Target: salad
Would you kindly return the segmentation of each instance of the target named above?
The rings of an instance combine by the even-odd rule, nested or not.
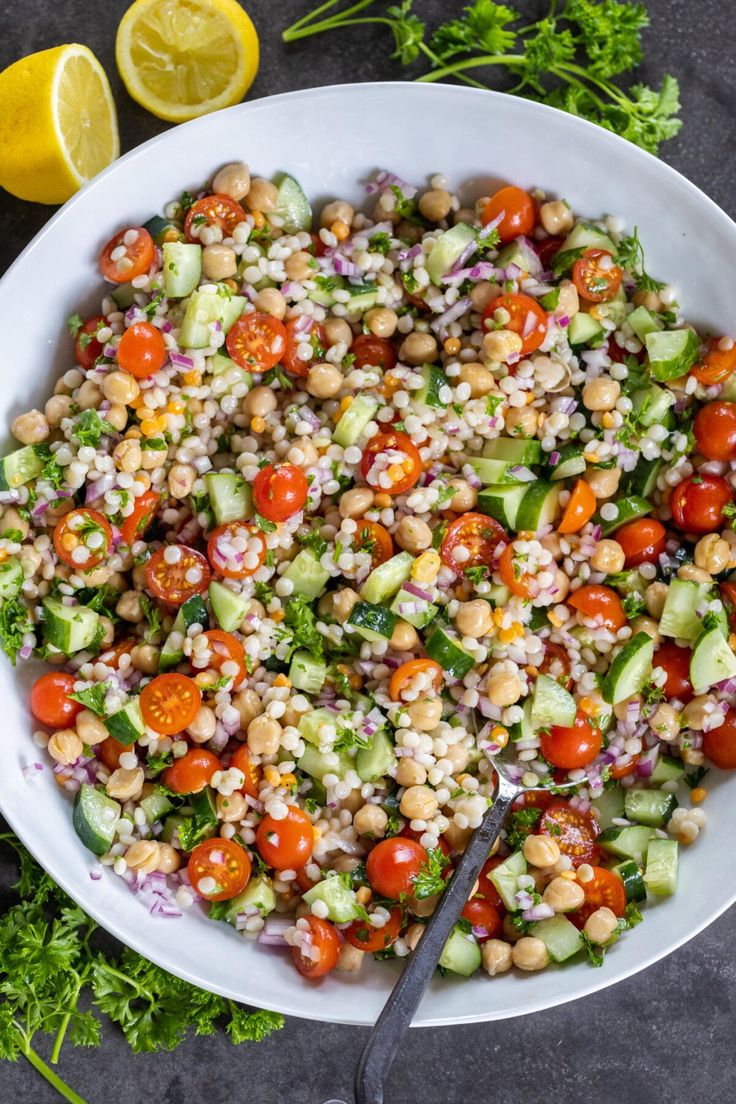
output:
[[[70,317],[69,365],[45,405],[12,421],[18,447],[0,460],[0,639],[12,662],[37,657],[49,664],[30,693],[36,746],[46,751],[97,880],[111,867],[157,916],[174,918],[195,904],[253,940],[285,949],[305,978],[360,969],[365,956],[404,957],[415,947],[465,845],[493,798],[495,756],[525,785],[577,783],[573,791],[528,794],[520,799],[442,954],[441,969],[461,975],[537,970],[587,954],[597,965],[650,898],[676,892],[679,850],[703,829],[706,763],[736,768],[736,638],[731,632],[736,570],[736,345],[731,337],[702,335],[680,318],[675,291],[646,274],[641,242],[614,218],[579,219],[565,201],[510,185],[466,208],[439,174],[419,190],[385,170],[367,184],[370,215],[337,198],[315,213],[294,177],[254,178],[236,162],[141,225],[119,227],[98,260],[107,286],[95,317]],[[29,781],[49,766],[38,760],[24,770]]]

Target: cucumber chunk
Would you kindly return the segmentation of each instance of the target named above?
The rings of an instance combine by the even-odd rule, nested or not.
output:
[[[593,805],[597,814],[596,819],[602,831],[612,826],[614,819],[620,819],[625,817],[624,804],[624,792],[621,786],[617,785],[603,790],[602,794],[594,799]]]
[[[418,597],[402,587],[396,595],[390,608],[397,616],[413,625],[416,629],[422,629],[429,625],[437,615],[438,607],[434,604]]]
[[[627,901],[633,901],[638,902],[646,900],[646,887],[641,869],[634,860],[626,860],[612,868],[614,872],[622,879],[626,893]]]
[[[344,448],[348,447],[357,443],[367,426],[372,420],[378,408],[378,400],[370,395],[364,393],[355,397],[338,420],[332,435],[334,442]]]
[[[344,778],[349,771],[354,769],[355,765],[354,760],[347,754],[343,752],[338,753],[338,763],[328,762],[323,754],[312,744],[308,742],[304,752],[297,763],[300,770],[319,782],[327,774],[335,774],[339,778]],[[332,715],[332,723],[334,723],[334,715]]]
[[[651,841],[649,845],[644,881],[648,891],[659,896],[668,896],[674,894],[677,885],[678,867],[678,844],[676,840],[657,838]]]
[[[659,623],[659,632],[663,635],[691,642],[695,641],[702,631],[703,625],[702,613],[706,608],[711,595],[710,584],[675,578],[670,581]]]
[[[600,833],[596,841],[599,846],[609,853],[624,859],[632,859],[641,866],[646,858],[648,848],[653,840],[657,838],[654,830],[645,826],[633,826],[631,827],[612,827]]]
[[[516,900],[516,895],[519,889],[518,878],[527,873],[527,864],[522,851],[516,851],[495,868],[489,872],[488,876],[500,895],[504,906],[511,911],[518,909],[518,904]]]
[[[663,324],[659,318],[651,311],[642,305],[636,308],[627,316],[626,321],[636,336],[640,341],[644,342],[648,334],[653,333],[663,328]]]
[[[625,815],[627,819],[649,827],[664,827],[669,821],[678,803],[674,794],[665,791],[653,789],[640,790],[634,789],[627,789],[625,796]]]
[[[92,643],[98,633],[99,617],[97,612],[83,605],[66,606],[58,598],[48,597],[43,600],[45,614],[44,627],[44,634],[47,643],[62,652],[68,655],[84,650]]]
[[[462,679],[476,663],[475,658],[464,649],[457,638],[452,637],[444,628],[437,627],[426,642],[425,649],[427,656],[437,662],[451,678]]]
[[[536,533],[547,525],[553,523],[557,516],[559,500],[561,489],[559,485],[539,480],[528,485],[517,512],[514,528],[518,531],[528,531]]]
[[[567,329],[567,336],[570,345],[575,348],[588,344],[598,345],[602,341],[604,334],[603,328],[600,323],[589,315],[581,311],[573,316]]]
[[[284,572],[282,577],[289,579],[293,585],[293,593],[308,599],[315,599],[323,593],[330,577],[329,572],[324,569],[310,549],[303,548],[297,555]]]
[[[660,458],[649,460],[642,458],[638,462],[633,471],[627,474],[625,485],[626,494],[633,497],[642,497],[647,500],[656,490],[658,477],[664,465],[664,461]]]
[[[539,939],[545,944],[550,958],[553,962],[562,963],[579,952],[583,946],[583,941],[579,930],[563,915],[559,914],[553,917],[535,923],[530,930],[530,934]]]
[[[569,444],[563,446],[559,451],[559,459],[550,471],[549,478],[553,481],[569,478],[582,474],[586,469],[586,462],[583,445],[575,444]]]
[[[376,604],[386,601],[394,596],[410,576],[414,558],[409,552],[403,551],[376,567],[368,576],[360,590],[360,596],[367,602]]]
[[[684,776],[685,772],[685,768],[682,761],[666,755],[660,754],[650,777],[650,782],[655,785],[660,786],[666,783],[680,782]]]
[[[680,377],[686,374],[698,359],[700,343],[696,334],[687,328],[682,330],[660,331],[651,332],[645,336],[645,344],[652,374],[655,380],[666,381]]]
[[[473,935],[456,926],[451,933],[444,947],[438,964],[443,969],[462,976],[469,977],[480,967],[482,959],[480,948]]]
[[[573,725],[576,717],[577,706],[574,698],[562,685],[548,675],[542,674],[537,676],[531,707],[531,724],[536,729],[544,729],[554,725],[558,725],[568,727]]]
[[[324,707],[318,707],[306,713],[301,718],[298,725],[299,732],[302,739],[317,746],[324,741],[320,740],[319,731],[323,725],[330,725],[335,729],[339,714],[331,711]]]
[[[321,659],[315,657],[305,650],[297,650],[292,657],[289,673],[289,678],[293,688],[312,694],[318,693],[324,683],[326,675],[326,663]]]
[[[507,484],[519,485],[522,481],[512,473],[514,466],[505,461],[482,457],[475,457],[468,461],[481,483],[488,485]]]
[[[736,658],[719,624],[703,631],[697,639],[693,647],[690,663],[690,679],[696,694],[701,694],[715,684],[736,676]]]
[[[598,513],[594,520],[595,524],[600,525],[603,537],[609,536],[624,524],[628,522],[647,515],[651,513],[653,508],[650,502],[643,498],[633,495],[627,498],[618,499],[615,504],[618,511],[615,517],[610,519],[604,519]]]
[[[200,281],[202,270],[202,247],[198,244],[193,244],[173,241],[163,243],[163,259],[164,289],[167,298],[183,298],[191,294],[197,287]]]
[[[110,735],[120,743],[130,746],[136,742],[145,732],[145,723],[142,716],[139,698],[131,699],[119,710],[109,716],[103,722]]]
[[[483,449],[483,456],[489,458],[503,461],[510,465],[533,466],[541,462],[541,443],[535,439],[511,437],[494,438],[487,442]]]
[[[273,213],[286,233],[293,234],[303,230],[307,231],[311,230],[313,217],[311,206],[302,188],[296,179],[288,174],[283,174],[277,185],[278,190],[276,206]]]
[[[10,599],[16,597],[21,589],[24,578],[24,574],[22,566],[18,559],[14,557],[9,557],[0,564],[0,599]]]
[[[84,846],[98,856],[104,855],[112,845],[118,820],[121,814],[120,804],[89,783],[82,783],[75,797],[73,807],[73,826]]]
[[[375,782],[387,775],[396,762],[394,747],[386,731],[381,729],[374,734],[371,748],[360,748],[356,757],[356,770],[361,779],[365,782]]]
[[[383,606],[364,601],[356,603],[346,623],[367,640],[372,641],[391,638],[397,621],[396,615],[390,610]]]
[[[209,628],[209,617],[205,604],[200,595],[194,595],[185,601],[179,609],[170,633],[161,650],[159,661],[159,671],[170,670],[183,660],[183,639],[188,629],[194,624],[198,624],[204,629]]]
[[[670,408],[675,402],[675,397],[672,392],[652,383],[649,387],[635,392],[632,399],[633,409],[642,425],[648,427],[663,421],[667,415]]]
[[[654,640],[646,633],[640,632],[628,641],[615,656],[602,685],[603,699],[613,706],[639,692],[651,677],[654,649]]]
[[[276,906],[276,897],[271,880],[265,874],[252,879],[241,893],[236,897],[226,902],[224,920],[232,925],[236,925],[238,916],[242,913],[256,908],[263,918],[273,912]]]
[[[579,220],[560,247],[560,253],[575,249],[588,249],[592,248],[604,250],[615,256],[617,251],[616,247],[608,234],[594,223],[584,220]]]
[[[244,297],[235,295],[224,295],[209,291],[200,291],[193,292],[188,301],[180,329],[178,341],[182,348],[204,348],[210,345],[213,334],[212,324],[219,321],[225,335],[242,314],[247,301]]]
[[[514,484],[509,483],[485,487],[478,493],[477,511],[492,517],[506,528],[515,529],[520,506],[529,484],[518,483]]]
[[[505,245],[499,252],[494,264],[499,268],[507,268],[511,265],[517,265],[523,272],[535,277],[541,276],[543,268],[539,255],[525,239],[517,239]]]
[[[208,594],[213,614],[220,628],[227,632],[232,632],[238,628],[246,615],[249,607],[249,599],[242,594],[235,592],[222,583],[216,580],[212,580],[208,589]]]
[[[442,368],[435,364],[425,364],[422,369],[422,375],[425,381],[423,387],[413,393],[414,400],[421,404],[437,408],[443,408],[447,406],[446,402],[441,399],[440,394],[443,388],[449,385],[449,381]]]
[[[309,906],[319,900],[327,906],[327,918],[336,923],[346,923],[356,919],[360,916],[360,909],[356,900],[355,891],[345,886],[338,874],[330,874],[303,895],[304,902]]]
[[[173,808],[172,802],[163,794],[154,792],[141,799],[139,803],[145,814],[148,824],[151,825],[163,819]]]
[[[450,271],[470,243],[477,239],[476,230],[466,224],[461,222],[452,227],[440,235],[435,241],[427,257],[425,265],[428,274],[431,280],[435,285],[439,285],[443,276]]]
[[[251,488],[239,474],[227,472],[208,472],[204,477],[208,494],[217,525],[222,525],[232,521],[238,521],[253,518],[253,501]]]
[[[15,489],[39,476],[43,470],[44,462],[33,445],[28,445],[9,454],[0,460],[0,492]]]

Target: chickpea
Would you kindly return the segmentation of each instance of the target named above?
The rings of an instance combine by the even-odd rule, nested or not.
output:
[[[402,796],[400,804],[400,813],[409,819],[416,819],[427,820],[434,816],[438,808],[438,802],[434,793],[429,787],[422,785],[416,785],[408,788]]]
[[[21,541],[28,537],[30,529],[29,522],[24,518],[20,514],[14,507],[9,506],[3,510],[0,527],[0,532],[7,530],[14,530],[21,533]]]
[[[410,925],[405,934],[404,939],[411,952],[414,950],[418,944],[426,928],[426,924],[416,923]]]
[[[313,364],[308,371],[306,383],[306,389],[309,394],[318,399],[326,399],[331,398],[339,392],[343,384],[343,376],[339,369],[328,362]]]
[[[534,375],[535,381],[538,386],[542,387],[545,392],[554,393],[563,389],[569,384],[570,376],[569,368],[564,364],[547,356],[540,356],[533,358]]]
[[[269,387],[263,386],[258,386],[249,391],[243,400],[243,408],[245,413],[251,417],[258,416],[264,417],[275,410],[278,404],[277,399],[274,393]]]
[[[432,731],[440,721],[442,712],[442,701],[438,698],[427,698],[410,703],[406,708],[412,727],[420,731]]]
[[[125,371],[112,371],[102,378],[101,388],[104,396],[112,403],[128,405],[134,401],[140,394],[140,386],[134,377]]]
[[[578,909],[585,899],[585,893],[582,887],[577,882],[567,878],[555,877],[546,888],[543,895],[543,902],[553,908],[556,913],[564,913]]]
[[[83,741],[74,729],[60,729],[53,733],[50,738],[47,747],[49,754],[59,764],[68,765],[75,762],[83,753]]]
[[[487,695],[490,701],[494,705],[503,707],[515,704],[522,695],[522,683],[517,673],[504,669],[496,667],[487,680]]]
[[[653,732],[662,740],[666,742],[673,742],[680,732],[680,720],[678,712],[670,705],[666,703],[660,703],[654,713],[649,719],[649,725]]]
[[[485,358],[492,362],[504,363],[509,356],[520,354],[523,344],[521,337],[516,333],[510,330],[501,329],[486,333],[483,339],[483,353]]]
[[[495,390],[496,386],[496,381],[491,371],[479,362],[469,362],[462,365],[459,374],[459,380],[470,385],[470,398],[480,398]]]
[[[458,209],[453,215],[453,224],[456,225],[460,222],[464,222],[470,224],[473,222],[476,216],[475,212],[472,208],[464,207]]]
[[[478,639],[488,634],[493,626],[493,613],[489,602],[483,599],[474,599],[461,605],[455,617],[455,623],[458,630],[462,635]]]
[[[639,289],[634,292],[632,299],[635,306],[643,306],[655,313],[660,312],[663,308],[662,300],[656,291],[647,291],[644,289]]]
[[[508,409],[504,415],[505,426],[508,433],[513,436],[533,437],[537,429],[539,417],[538,412],[532,407],[526,406],[521,408],[513,407]]]
[[[512,948],[510,944],[500,939],[488,939],[481,947],[482,966],[491,977],[507,972],[511,968],[513,959],[512,954]]]
[[[569,205],[563,200],[547,201],[541,205],[539,211],[540,222],[545,230],[552,236],[566,234],[574,226],[574,219]]]
[[[117,602],[116,609],[116,613],[124,620],[133,623],[140,623],[145,619],[141,605],[141,592],[134,590],[129,590],[124,593]]]
[[[365,956],[365,952],[355,947],[351,943],[344,942],[341,947],[337,961],[334,966],[335,970],[342,972],[356,973],[360,971]]]
[[[607,499],[616,494],[621,477],[621,471],[615,468],[607,469],[602,468],[588,467],[584,477],[593,491],[597,499]]]
[[[159,872],[167,874],[177,871],[181,865],[181,858],[177,850],[167,843],[159,843],[159,855],[157,869]]]
[[[353,206],[349,203],[343,200],[334,200],[326,204],[322,211],[320,217],[320,223],[321,227],[328,229],[337,221],[346,223],[348,227],[351,225],[355,212]]]
[[[424,784],[427,778],[427,772],[425,767],[414,759],[409,756],[402,756],[399,760],[395,778],[398,784],[405,787],[418,786]]]
[[[565,317],[572,318],[579,312],[579,295],[575,284],[568,280],[564,280],[559,286],[559,295],[557,307],[554,313],[557,318],[561,318]]]
[[[237,258],[235,252],[230,246],[218,243],[206,245],[202,251],[202,272],[206,278],[216,281],[223,280],[232,276],[237,272]]]
[[[728,542],[717,534],[713,533],[704,536],[697,542],[694,552],[694,558],[696,566],[713,575],[719,574],[729,566],[730,558],[730,547]]]
[[[452,209],[452,196],[444,189],[430,189],[422,194],[419,198],[418,205],[420,212],[429,222],[438,223],[446,219]]]
[[[311,254],[301,250],[298,250],[286,259],[284,266],[288,280],[299,281],[307,279],[312,274],[314,267],[314,259]]]
[[[122,472],[131,473],[138,471],[140,469],[142,461],[142,450],[140,445],[136,439],[124,439],[115,446],[113,453],[113,458],[117,469]]]
[[[709,694],[703,694],[695,697],[686,705],[682,713],[682,722],[683,726],[698,731],[703,731],[706,720],[710,712],[706,710],[706,706],[713,706],[716,702]]]
[[[417,366],[435,361],[439,352],[436,339],[430,334],[419,331],[413,331],[406,336],[401,345],[399,355],[401,360],[410,365]]]
[[[677,576],[679,579],[688,580],[698,583],[711,583],[713,580],[711,574],[694,564],[684,564],[677,570]]]
[[[661,616],[664,605],[668,592],[668,584],[661,582],[652,582],[646,589],[644,596],[647,610],[654,619],[658,620]]]
[[[471,303],[474,311],[482,313],[494,299],[498,298],[502,293],[499,286],[486,281],[482,281],[474,285],[470,292]]]
[[[611,909],[602,907],[593,912],[586,921],[583,929],[585,934],[592,943],[600,945],[607,943],[614,933],[618,925],[618,919]]]
[[[41,566],[42,560],[40,553],[34,548],[29,546],[25,546],[20,549],[17,557],[23,569],[24,577],[27,579],[31,579]]]
[[[355,487],[346,491],[341,495],[338,508],[341,518],[362,518],[368,510],[372,507],[374,499],[374,492],[368,487]]]
[[[140,766],[130,770],[119,766],[111,775],[106,785],[106,791],[109,796],[122,801],[137,800],[140,796],[145,779],[144,772]]]
[[[606,574],[613,574],[623,570],[625,562],[625,557],[622,547],[616,540],[604,539],[598,542],[594,553],[591,559],[591,567]]]
[[[97,383],[91,380],[85,380],[81,385],[77,391],[75,397],[76,404],[80,410],[92,409],[96,409],[102,400],[103,394]]]
[[[419,639],[416,629],[407,621],[400,619],[397,621],[390,639],[390,646],[393,650],[401,652],[410,651],[414,650],[418,645]]]
[[[348,322],[341,318],[330,317],[326,319],[323,324],[328,347],[343,343],[350,346],[353,340],[353,332]]]
[[[251,182],[249,167],[244,162],[234,162],[226,165],[218,171],[212,182],[213,193],[221,195],[226,195],[239,202],[247,196],[250,190]]]
[[[191,492],[196,476],[196,472],[193,466],[187,463],[174,463],[170,469],[168,474],[167,481],[169,491],[172,497],[180,500],[186,498]]]
[[[76,730],[79,737],[83,744],[90,746],[94,746],[100,743],[109,736],[107,729],[101,719],[89,710],[84,709],[77,716],[75,720]]]
[[[235,791],[231,794],[226,796],[218,793],[216,800],[217,814],[220,819],[227,823],[239,822],[245,817],[248,811],[248,806],[243,795],[240,791]]]
[[[525,971],[534,971],[543,969],[549,964],[549,957],[547,949],[542,940],[535,937],[522,936],[514,945],[511,951],[512,962],[517,967]]]
[[[246,730],[253,719],[262,714],[264,708],[260,698],[256,692],[251,689],[246,689],[238,692],[234,697],[232,701],[233,706],[237,709],[240,715],[241,727]]]
[[[407,514],[400,522],[394,535],[397,543],[403,549],[412,553],[419,553],[431,547],[432,541],[432,532],[429,526],[421,519]]]
[[[159,650],[151,644],[146,643],[135,646],[131,651],[131,661],[133,668],[146,674],[154,674],[158,671],[159,663]]]
[[[524,841],[523,854],[529,864],[540,869],[553,867],[560,857],[560,848],[555,839],[545,835],[528,835]]]
[[[238,630],[244,635],[251,635],[257,628],[256,618],[260,622],[266,615],[266,610],[262,603],[256,599],[253,598],[248,601],[245,614]]]
[[[44,409],[44,414],[47,422],[50,427],[55,427],[59,426],[62,420],[72,416],[74,405],[70,396],[66,395],[57,395],[51,397],[46,403]]]
[[[277,721],[263,714],[254,718],[248,726],[247,739],[249,750],[255,754],[264,755],[275,755],[279,749],[283,732],[281,725]]]
[[[105,414],[105,420],[117,430],[121,432],[126,428],[128,420],[128,412],[125,405],[113,403]]]
[[[659,632],[657,622],[648,617],[640,616],[631,621],[632,634],[645,633],[651,637],[657,645],[662,642],[662,637]]]
[[[263,312],[271,315],[279,320],[283,320],[287,307],[286,300],[281,292],[276,288],[268,287],[259,291],[254,300],[254,305],[257,311]]]
[[[455,478],[450,481],[448,485],[456,489],[455,493],[447,505],[449,509],[457,513],[461,513],[473,510],[478,500],[478,493],[465,479]]]
[[[49,436],[50,428],[45,416],[36,408],[15,418],[11,424],[11,431],[14,437],[23,445],[29,445],[38,443],[44,440]]]
[[[396,331],[398,320],[398,316],[393,309],[384,307],[376,307],[365,313],[364,320],[373,335],[383,338],[390,338]]]
[[[263,178],[257,177],[251,179],[250,188],[247,195],[247,205],[251,211],[259,211],[265,214],[273,212],[278,205],[278,190],[274,184]]]
[[[582,395],[583,402],[586,408],[591,411],[608,411],[613,410],[621,394],[621,387],[619,381],[602,377],[598,377],[587,381],[583,388]]]
[[[451,763],[453,774],[463,771],[467,767],[469,760],[469,753],[467,748],[461,743],[457,743],[449,746],[443,757]]]
[[[203,704],[200,707],[194,719],[188,727],[187,732],[195,743],[204,743],[211,739],[215,734],[216,728],[216,717],[214,711],[208,706]]]
[[[129,869],[143,875],[151,874],[157,869],[159,860],[159,845],[157,841],[141,839],[129,846],[125,853],[124,858]]]
[[[369,836],[373,838],[383,838],[388,822],[388,816],[379,805],[367,803],[355,812],[353,819],[353,826],[357,835],[362,836]]]

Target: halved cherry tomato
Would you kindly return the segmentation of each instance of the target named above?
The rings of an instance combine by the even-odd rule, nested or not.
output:
[[[455,519],[448,527],[440,548],[440,555],[444,564],[459,573],[467,568],[482,565],[492,568],[496,549],[500,542],[509,540],[504,528],[494,519],[483,514],[468,512]],[[455,550],[465,549],[469,553],[468,558],[456,557]]]
[[[693,424],[693,430],[698,450],[706,459],[724,462],[729,462],[736,459],[736,403],[723,401],[709,402],[701,408],[696,415]]]
[[[601,621],[603,625],[612,632],[616,632],[624,626],[627,622],[626,614],[621,601],[616,592],[609,587],[597,584],[589,584],[581,587],[566,598],[566,603],[588,619]]]
[[[504,549],[499,559],[498,568],[503,583],[516,596],[526,599],[534,597],[538,593],[539,589],[534,573],[525,573],[521,571],[515,558],[516,552],[515,545],[512,541]]]
[[[275,465],[270,464],[258,471],[253,482],[253,495],[256,508],[262,516],[273,522],[283,522],[304,508],[308,497],[309,485],[301,468],[289,463]]]
[[[75,358],[77,363],[87,370],[93,368],[97,358],[103,354],[103,345],[97,339],[95,335],[99,328],[107,325],[106,319],[102,316],[96,316],[85,321],[77,333],[75,344]]]
[[[106,517],[96,510],[86,507],[82,507],[72,510],[61,518],[55,527],[53,535],[54,548],[60,560],[78,571],[90,570],[102,563],[109,557],[112,546],[113,535],[111,527]]]
[[[357,529],[353,536],[353,547],[355,551],[363,551],[370,552],[371,558],[371,570],[385,562],[393,556],[394,550],[393,540],[387,529],[379,523],[363,519],[357,522]]]
[[[360,334],[353,341],[349,352],[355,357],[354,368],[361,369],[368,367],[378,367],[389,373],[397,364],[397,353],[391,342],[387,339],[368,334]]]
[[[627,903],[626,892],[621,878],[614,872],[605,868],[592,866],[593,877],[584,882],[579,883],[585,894],[585,900],[579,908],[567,916],[575,926],[582,929],[590,915],[598,909],[604,907],[610,909],[616,916],[620,917],[624,915]]]
[[[94,752],[111,772],[117,769],[120,765],[120,756],[125,753],[130,751],[130,747],[112,737],[108,737],[100,743],[94,746]]]
[[[507,293],[491,301],[484,311],[484,319],[494,319],[496,310],[504,310],[509,316],[509,320],[503,323],[503,328],[519,335],[522,340],[521,356],[526,356],[540,347],[546,336],[548,316],[536,300],[525,294],[517,293]]]
[[[598,833],[597,823],[590,812],[583,812],[574,808],[566,800],[555,800],[543,812],[538,831],[555,839],[562,853],[570,857],[574,867],[591,862],[598,851],[595,844]]]
[[[481,944],[493,938],[499,938],[503,929],[502,917],[487,897],[478,896],[470,899],[463,909],[461,915],[471,923],[474,937]]]
[[[635,753],[628,762],[622,765],[618,764],[611,765],[609,769],[609,777],[617,780],[631,775],[635,773],[637,769],[637,765],[641,757],[641,753]]]
[[[160,494],[150,488],[135,499],[133,512],[125,518],[120,528],[121,537],[125,544],[130,545],[135,541],[142,539],[155,514],[161,499]]]
[[[287,343],[286,330],[282,322],[270,315],[262,312],[251,312],[238,319],[230,329],[226,337],[226,345],[229,355],[241,368],[254,373],[260,373],[268,371],[281,361],[286,351]]]
[[[236,226],[245,220],[245,214],[243,208],[233,199],[226,195],[215,194],[201,198],[194,202],[190,207],[187,213],[184,225],[184,231],[190,242],[200,242],[199,236],[192,233],[194,229],[206,226],[211,227],[217,227],[223,231],[223,237],[231,237]]]
[[[397,836],[379,842],[370,852],[366,861],[366,871],[369,883],[376,893],[388,898],[398,900],[401,895],[411,893],[415,879],[422,867],[428,860],[428,853],[422,845],[410,839]]]
[[[625,568],[629,569],[644,563],[657,563],[661,554],[665,551],[666,539],[666,531],[663,525],[655,518],[644,517],[628,522],[617,529],[614,536],[616,541],[620,544],[625,556]]]
[[[145,578],[147,587],[155,597],[173,606],[180,606],[189,598],[207,590],[211,577],[210,567],[205,557],[197,551],[184,545],[167,545],[153,553],[145,564]],[[172,562],[173,550],[178,551],[179,557]]]
[[[297,806],[288,806],[287,817],[278,820],[269,815],[264,816],[258,827],[256,834],[256,845],[261,856],[266,863],[275,870],[296,869],[305,866],[311,857],[314,845],[314,828],[307,814]]]
[[[242,743],[232,755],[229,766],[242,771],[245,779],[242,792],[254,798],[258,798],[261,775],[261,768],[253,765],[247,745]]]
[[[653,666],[662,668],[666,673],[666,679],[663,688],[666,699],[676,698],[686,704],[694,697],[694,691],[690,678],[690,663],[692,654],[691,649],[679,646],[673,641],[665,641],[656,648],[653,659]]]
[[[421,837],[425,832],[412,829],[408,823],[404,825],[399,834],[401,837],[410,839],[421,843]],[[442,852],[449,859],[452,855],[452,848],[448,841],[444,836],[440,836],[437,845]],[[446,878],[450,876],[450,868],[447,867],[444,874]]]
[[[389,691],[391,698],[395,701],[401,701],[404,689],[421,673],[431,676],[434,691],[438,694],[442,688],[443,672],[439,664],[431,660],[423,658],[419,658],[402,663],[392,674],[389,685]]]
[[[701,356],[700,361],[691,369],[690,374],[700,383],[704,386],[712,386],[725,382],[736,370],[736,342],[729,338],[715,337],[707,340],[705,353]],[[721,342],[730,343],[727,348],[720,348]]]
[[[251,860],[247,851],[233,840],[221,837],[216,837],[204,841],[196,846],[190,856],[187,869],[192,887],[201,896],[210,901],[220,901],[232,899],[240,894],[245,888],[250,878],[251,870]]]
[[[398,936],[403,922],[403,912],[398,906],[390,911],[389,917],[384,926],[380,928],[375,928],[365,920],[355,920],[344,931],[344,939],[354,947],[365,952],[372,953],[385,950],[393,944]]]
[[[163,366],[167,356],[165,343],[161,331],[149,322],[136,322],[125,330],[117,349],[117,359],[119,368],[138,379],[148,378]]]
[[[42,675],[34,682],[30,695],[30,708],[35,718],[44,725],[60,728],[69,726],[84,708],[82,704],[70,698],[69,694],[73,691],[76,680],[73,675],[58,671],[51,671]]]
[[[534,243],[544,269],[548,269],[553,258],[559,251],[564,241],[563,237],[551,236],[539,242]]]
[[[98,661],[114,669],[118,669],[122,655],[129,655],[138,642],[137,638],[129,637],[123,639],[100,653]]]
[[[578,479],[573,488],[568,502],[564,510],[562,518],[557,528],[559,533],[564,534],[576,533],[593,517],[597,508],[597,499],[588,482],[583,479]]]
[[[136,277],[147,273],[153,263],[155,255],[155,247],[151,235],[142,227],[132,227],[118,233],[105,246],[100,257],[99,266],[104,278],[112,283],[127,283]],[[112,254],[122,248],[124,252],[113,261]],[[133,239],[127,242],[123,239],[135,235]]]
[[[621,268],[613,262],[613,257],[608,251],[599,249],[589,249],[573,264],[572,278],[580,296],[590,302],[604,302],[613,298],[617,293],[621,285],[623,273]]]
[[[736,769],[736,709],[729,708],[721,725],[703,733],[703,750],[707,758],[711,760],[716,766],[722,769]]]
[[[548,732],[543,730],[539,733],[542,755],[555,766],[568,771],[586,766],[596,758],[602,748],[602,738],[600,730],[591,725],[584,714],[578,713],[573,726],[565,726],[553,725]]]
[[[481,220],[484,226],[501,216],[497,229],[500,243],[505,243],[523,235],[527,235],[533,230],[536,219],[536,205],[531,195],[517,186],[506,186],[497,191],[486,203],[481,216]]]
[[[733,502],[733,491],[729,483],[721,476],[704,473],[698,473],[680,482],[673,490],[670,499],[670,507],[675,522],[680,529],[688,533],[703,534],[714,532],[721,529],[726,523],[724,508]]]
[[[544,656],[538,670],[540,674],[546,674],[553,678],[567,689],[572,685],[571,668],[572,664],[569,655],[563,646],[550,641],[544,640]]]
[[[295,882],[302,894],[306,893],[318,883],[318,881],[311,878],[308,873],[305,866],[296,871],[296,875]]]
[[[719,591],[729,616],[729,621],[732,631],[736,631],[736,583],[726,581],[719,583]]]
[[[162,776],[163,784],[175,792],[181,794],[191,794],[200,792],[205,786],[209,785],[214,774],[222,769],[222,763],[214,753],[204,747],[196,747],[190,749],[184,756],[175,760],[173,764],[165,770]]]
[[[233,634],[217,629],[205,631],[202,635],[207,641],[211,652],[206,668],[220,672],[225,663],[233,664],[237,667],[237,671],[233,676],[233,688],[237,688],[246,676],[247,672],[244,649],[240,642]]]
[[[182,732],[194,721],[201,705],[201,693],[195,681],[187,676],[173,672],[157,676],[144,686],[139,698],[142,715],[146,725],[161,735],[176,735]]]
[[[479,886],[477,893],[491,904],[495,909],[501,913],[505,911],[502,900],[496,887],[490,879],[490,873],[504,861],[498,855],[487,859],[478,878]]]
[[[422,470],[422,462],[419,452],[409,436],[402,432],[382,432],[373,437],[364,448],[361,463],[361,472],[368,485],[382,493],[397,494],[407,491],[417,483]],[[383,457],[379,472],[372,471],[379,455]]]
[[[268,552],[265,537],[260,529],[245,522],[233,521],[217,527],[210,535],[207,546],[207,555],[214,571],[225,578],[242,579],[254,574],[264,563]]]
[[[306,919],[309,926],[309,949],[293,945],[291,949],[292,957],[296,968],[301,975],[312,980],[323,977],[334,968],[339,958],[341,944],[337,929],[328,921],[309,915]]]
[[[327,343],[326,333],[323,326],[307,316],[301,315],[290,319],[285,324],[287,343],[285,351],[281,359],[284,367],[290,374],[301,377],[307,377],[309,369],[314,362],[324,360]],[[309,359],[305,360],[298,355],[297,350],[305,343],[310,346],[312,351]]]

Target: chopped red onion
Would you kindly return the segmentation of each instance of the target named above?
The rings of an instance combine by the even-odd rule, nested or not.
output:
[[[287,930],[294,925],[294,921],[291,917],[274,916],[270,916],[266,918],[264,926],[258,936],[258,942],[265,945],[285,947],[288,946],[285,936]]]
[[[498,214],[495,218],[485,224],[483,228],[478,233],[478,239],[482,241],[489,237],[493,231],[504,219],[506,213],[505,210]]]
[[[89,876],[91,880],[96,881],[100,880],[102,878],[103,870],[101,864],[96,864],[89,870]]]
[[[470,307],[472,302],[470,297],[463,297],[436,318],[431,324],[431,328],[436,331],[440,330],[451,323],[464,315]]]
[[[194,369],[194,361],[192,357],[181,353],[172,351],[169,355],[170,362],[177,367],[189,370]]]
[[[645,753],[638,762],[636,768],[636,773],[639,777],[646,778],[651,776],[659,756],[659,744]]]
[[[555,914],[553,909],[550,905],[540,902],[526,909],[522,914],[522,919],[526,921],[539,921],[551,918]]]
[[[557,319],[558,325],[563,328],[568,327],[570,323],[570,319],[568,315],[564,315]]]
[[[414,596],[424,601],[431,602],[432,600],[432,595],[428,592],[409,580],[403,584],[403,589]]]
[[[549,461],[551,465],[556,466],[560,462],[561,456],[560,451],[554,451],[550,454]]]
[[[522,269],[516,264],[512,263],[505,268],[505,278],[509,280],[516,280],[521,275]]]
[[[513,465],[509,470],[509,475],[513,475],[514,479],[520,482],[531,482],[536,480],[537,476],[529,468],[522,465]]]
[[[23,777],[26,782],[38,777],[40,773],[44,771],[44,766],[41,762],[35,761],[34,763],[24,766],[21,771]]]
[[[101,475],[99,479],[88,483],[85,498],[85,504],[89,504],[97,500],[105,495],[110,490],[114,487],[116,478],[116,473],[107,472]]]
[[[33,649],[31,645],[27,644],[24,644],[19,651],[19,658],[22,660],[26,660],[31,658]]]

